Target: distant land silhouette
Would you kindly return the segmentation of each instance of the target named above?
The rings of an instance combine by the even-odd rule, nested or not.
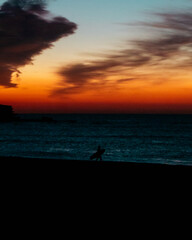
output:
[[[15,120],[16,117],[15,116],[12,106],[5,105],[1,105],[0,103],[0,122],[6,122]]]
[[[32,119],[34,118],[28,119],[22,119],[21,117],[14,113],[13,107],[8,105],[4,105],[0,104],[0,122],[10,122],[14,121],[25,122],[41,122],[52,123],[57,122],[50,117],[44,116],[42,116],[38,119]]]

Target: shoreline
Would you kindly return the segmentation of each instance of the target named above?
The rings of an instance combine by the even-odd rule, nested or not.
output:
[[[187,169],[192,169],[192,165],[188,165],[174,164],[176,165],[171,164],[151,163],[146,163],[140,162],[142,163],[134,162],[113,161],[103,161],[83,160],[72,160],[58,159],[40,158],[22,157],[0,156],[0,163],[8,164],[10,163],[13,165],[21,164],[25,165],[29,165],[33,166],[35,164],[41,165],[42,164],[45,166],[56,166],[61,165],[59,166],[74,167],[86,167],[84,166],[91,167],[106,167],[111,168],[109,167],[120,168],[142,168],[144,169],[148,168],[175,169],[182,168],[184,169],[189,168]]]

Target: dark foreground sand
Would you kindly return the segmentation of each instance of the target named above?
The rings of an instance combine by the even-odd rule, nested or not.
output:
[[[26,165],[30,165],[32,166],[36,164],[41,164],[49,166],[50,165],[57,165],[69,167],[77,167],[75,166],[82,167],[87,167],[85,166],[92,167],[103,167],[128,168],[153,168],[172,169],[181,168],[185,169],[188,168],[192,168],[192,166],[178,165],[159,164],[153,163],[146,163],[126,162],[105,161],[85,160],[67,160],[55,159],[35,158],[15,157],[1,157],[0,155],[0,161],[5,163],[9,163],[14,165],[21,164]]]
[[[192,171],[192,166],[177,165],[157,164],[144,163],[124,162],[103,161],[101,162],[97,161],[79,160],[69,160],[47,159],[30,158],[14,157],[0,157],[0,168],[5,167],[3,169],[17,171],[15,170],[21,171],[22,169],[29,172],[33,171],[37,172],[41,170],[43,174],[46,171],[51,171],[51,172],[55,171],[59,173],[67,173],[71,171],[77,172],[85,170],[94,171],[106,171],[106,173],[111,171],[116,172],[132,173],[132,171],[150,171],[154,172],[158,171],[162,171],[162,173],[165,171]]]
[[[68,196],[71,194],[78,194],[74,199],[79,199],[85,194],[89,196],[90,192],[95,195],[99,195],[101,199],[99,201],[104,202],[103,195],[108,195],[109,191],[117,196],[120,192],[131,197],[139,194],[139,198],[145,198],[148,194],[153,196],[155,191],[158,195],[164,194],[166,188],[168,194],[172,194],[174,188],[177,195],[187,184],[191,184],[192,172],[192,166],[170,165],[156,164],[121,162],[114,162],[104,161],[100,162],[92,161],[58,160],[9,157],[0,157],[0,169],[1,185],[10,193],[14,192],[13,199],[18,195],[18,189],[24,196],[26,192],[32,196],[31,192],[42,195],[45,190],[47,194],[51,194],[47,198],[54,198],[55,195]],[[85,201],[90,201],[89,197]]]

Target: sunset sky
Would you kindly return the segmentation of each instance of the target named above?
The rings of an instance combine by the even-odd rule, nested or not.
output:
[[[12,105],[16,113],[188,113],[192,113],[192,0],[67,0],[51,0],[47,1],[35,0],[16,0],[4,1],[0,0],[0,104]]]

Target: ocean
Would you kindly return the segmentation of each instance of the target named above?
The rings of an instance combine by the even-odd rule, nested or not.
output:
[[[0,123],[0,156],[32,157],[33,158],[59,159],[76,160],[89,160],[91,155],[96,151],[99,144],[105,151],[102,157],[102,161],[117,161],[147,163],[157,163],[178,165],[192,165],[192,115],[135,115],[105,114],[101,115],[87,114],[48,114],[44,115],[38,114],[25,114],[19,115],[20,121]]]

